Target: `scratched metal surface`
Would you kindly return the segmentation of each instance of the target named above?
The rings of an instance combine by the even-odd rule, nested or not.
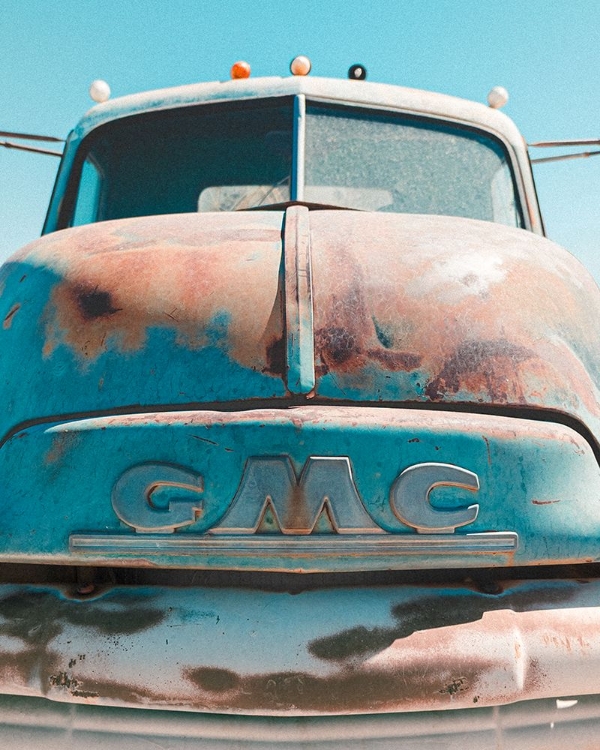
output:
[[[208,712],[292,716],[303,715],[384,713],[493,706],[524,700],[597,694],[600,664],[600,582],[563,580],[501,584],[493,594],[465,586],[406,586],[324,589],[293,594],[239,589],[120,587],[101,589],[84,600],[75,598],[65,587],[0,585],[0,692],[42,696],[59,701]]]
[[[372,214],[347,211],[312,212],[295,205],[285,212],[166,216],[109,222],[51,234],[26,248],[4,267],[0,314],[3,349],[0,372],[6,407],[0,415],[5,518],[0,534],[0,559],[74,560],[71,535],[126,532],[110,504],[111,493],[123,473],[140,464],[172,464],[201,475],[206,484],[200,519],[177,534],[210,532],[232,502],[249,458],[285,456],[298,476],[310,456],[346,457],[355,472],[358,491],[377,527],[394,536],[408,532],[390,510],[389,494],[398,474],[413,464],[435,461],[460,466],[480,476],[481,514],[467,532],[517,532],[517,548],[488,554],[397,554],[399,549],[360,556],[339,541],[322,555],[306,544],[254,554],[261,541],[250,539],[244,555],[234,549],[160,554],[161,547],[139,554],[139,564],[290,570],[355,570],[393,567],[480,566],[597,560],[599,468],[593,454],[600,430],[598,338],[592,321],[600,319],[600,293],[592,279],[566,251],[528,232],[466,219]],[[441,408],[458,404],[471,412],[489,406],[508,417],[450,416],[365,407],[382,401],[388,404]],[[591,429],[590,442],[571,428],[515,420],[536,415],[552,419],[559,413]],[[88,544],[84,561],[132,558],[134,548],[103,549],[96,558]],[[226,450],[196,438],[197,427],[225,435]],[[288,409],[301,402],[318,406],[295,412]],[[39,507],[53,508],[52,516],[39,516]],[[358,405],[337,412],[339,402]]]
[[[573,415],[598,433],[600,410],[600,347],[595,321],[600,319],[600,294],[594,281],[571,255],[554,244],[530,233],[476,221],[434,216],[377,216],[352,211],[339,216],[315,212],[310,215],[317,383],[316,395],[328,398],[369,398],[401,402],[491,404],[498,406],[545,408]]]
[[[65,413],[113,410],[142,404],[171,405],[284,397],[286,391],[282,376],[285,366],[281,280],[281,213],[212,214],[209,219],[196,215],[155,217],[103,223],[52,234],[26,247],[3,268],[0,282],[3,325],[0,329],[3,350],[13,353],[0,362],[5,407],[0,422],[1,436],[21,421]]]
[[[357,486],[384,539],[417,536],[399,522],[389,507],[390,486],[402,468],[436,460],[464,464],[481,476],[481,514],[470,531],[518,531],[519,546],[508,556],[369,557],[361,568],[350,555],[290,562],[299,548],[261,564],[260,539],[248,556],[176,557],[139,554],[124,564],[312,571],[597,561],[599,469],[593,451],[600,434],[598,334],[599,291],[571,255],[528,232],[463,219],[309,211],[297,206],[283,213],[150,217],[58,232],[26,247],[3,269],[0,281],[3,356],[0,362],[5,407],[0,418],[3,525],[0,529],[0,560],[118,565],[120,552],[88,557],[68,546],[75,533],[143,537],[120,523],[109,501],[120,478],[138,464],[183,464],[205,478],[199,522],[171,537],[209,536],[235,494],[247,457],[286,455],[298,474],[310,455],[347,456],[355,469]],[[417,723],[392,726],[411,747],[416,733],[433,746],[477,746],[552,747],[560,736],[593,748],[598,709],[588,694],[598,694],[600,657],[600,582],[559,580],[502,584],[491,594],[470,586],[400,586],[314,590],[295,593],[213,588],[103,587],[84,598],[65,586],[0,585],[0,692],[15,694],[0,703],[0,738],[32,748],[48,726],[41,723],[24,738],[24,702],[10,716],[10,705],[44,696],[57,702],[174,710],[168,746],[189,746],[177,710],[300,718],[313,743],[358,735],[341,722],[332,730],[309,719],[326,714],[415,713]],[[228,83],[153,93],[93,109],[69,140],[46,230],[54,229],[59,201],[81,137],[103,121],[154,109],[227,99],[299,94],[413,112],[479,126],[507,141],[523,191],[530,196],[532,229],[541,232],[524,146],[513,124],[497,112],[459,100],[375,85],[295,80]],[[85,711],[93,706],[69,707],[69,717],[46,710],[56,734],[45,738],[64,747],[76,737],[90,747],[112,742]],[[280,724],[262,725],[254,745],[306,743]],[[403,405],[437,409],[457,404],[470,411],[489,407],[506,417],[401,410]],[[588,426],[590,442],[571,427],[514,418],[536,413]],[[213,724],[212,736],[222,748],[242,740]],[[147,712],[136,713],[126,731],[145,723],[140,746],[149,742]],[[365,743],[380,742],[383,724],[378,720]],[[449,730],[447,707],[465,723]],[[364,403],[379,401],[396,408],[367,408]],[[304,401],[318,406],[282,410]]]
[[[0,361],[0,375],[6,407],[0,418],[0,436],[29,421],[69,414],[89,415],[116,411],[143,411],[145,407],[178,408],[201,403],[223,404],[275,400],[283,405],[292,394],[332,401],[379,401],[441,405],[445,403],[554,410],[575,417],[599,435],[599,339],[594,322],[600,318],[600,291],[582,266],[565,250],[531,233],[484,222],[449,217],[380,215],[349,211],[310,212],[304,207],[292,207],[287,218],[280,212],[164,216],[109,222],[53,233],[23,249],[3,270],[0,309],[2,350],[12,353]],[[311,283],[295,283],[311,269]],[[292,219],[296,217],[296,231],[285,230]],[[301,345],[289,345],[296,335]]]
[[[238,412],[185,412],[91,418],[26,429],[13,436],[0,450],[0,468],[6,500],[0,530],[0,560],[84,564],[156,565],[170,567],[304,571],[334,571],[493,566],[585,562],[600,560],[597,541],[600,528],[600,470],[588,443],[571,429],[562,425],[495,416],[359,407],[308,406],[285,410],[269,409]],[[249,457],[285,457],[298,477],[311,456],[347,456],[358,493],[373,526],[364,533],[342,534],[317,527],[313,534],[308,527],[294,535],[295,515],[302,513],[303,485],[289,484],[290,497],[277,499],[290,511],[286,536],[276,527],[257,533],[251,528],[240,537],[216,533],[239,488]],[[429,462],[459,465],[479,475],[480,488],[476,493],[454,488],[433,490],[431,502],[441,507],[480,505],[477,520],[445,536],[421,535],[398,519],[391,500],[396,478],[408,467]],[[157,528],[169,524],[168,501],[199,509],[175,534],[139,532],[119,519],[111,502],[119,482],[134,466],[145,470],[139,502],[151,512],[143,491],[176,467],[189,473],[187,494],[180,484],[164,488],[162,509],[154,510]],[[450,549],[444,544],[468,541],[481,532],[510,532],[518,535],[517,549]],[[395,549],[396,542],[429,544],[422,551]],[[260,508],[274,485],[268,483],[262,496],[257,489],[252,496]],[[324,492],[334,494],[333,477]]]

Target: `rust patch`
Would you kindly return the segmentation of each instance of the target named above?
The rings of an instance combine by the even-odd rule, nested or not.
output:
[[[35,644],[25,656],[30,671],[18,665],[21,654],[0,655],[0,674],[7,675],[10,669],[28,678],[27,686],[40,681],[47,691],[73,700],[151,706],[171,706],[203,711],[295,713],[328,713],[379,712],[489,705],[530,698],[555,696],[562,667],[548,675],[535,659],[527,659],[527,647],[521,655],[510,634],[514,628],[524,635],[525,643],[546,643],[550,650],[544,657],[546,667],[552,664],[553,650],[573,654],[574,660],[598,646],[597,617],[570,620],[564,604],[577,593],[576,586],[558,583],[551,590],[524,588],[496,597],[475,595],[462,589],[450,589],[445,597],[424,596],[415,600],[408,609],[420,630],[407,642],[387,643],[386,629],[353,628],[353,638],[337,644],[335,658],[322,669],[293,669],[294,654],[287,654],[284,663],[292,667],[246,675],[213,666],[181,666],[181,680],[162,680],[160,669],[167,656],[151,650],[148,655],[154,662],[152,683],[136,685],[130,674],[120,681],[111,679],[120,662],[100,652],[96,669],[103,679],[77,674],[77,666],[83,655],[63,656],[64,663],[57,667],[53,653],[35,653]],[[487,617],[472,627],[448,628],[439,624],[463,623],[462,609],[472,618],[483,603]],[[525,682],[521,685],[510,657],[515,650],[517,660],[524,659]],[[498,638],[501,650],[472,648],[480,636],[487,642]],[[377,637],[380,643],[377,656],[368,661],[356,654],[368,655]],[[272,648],[267,634],[256,643],[259,650]],[[396,606],[391,610],[396,620],[407,607]],[[449,601],[451,614],[444,620],[440,614]],[[429,604],[435,599],[439,603],[436,611]],[[519,608],[528,610],[515,620]],[[46,612],[38,617],[47,624]],[[436,627],[426,625],[432,617]],[[476,602],[467,607],[469,597]],[[548,606],[549,612],[538,611]]]
[[[29,591],[10,595],[0,600],[0,613],[6,622],[0,624],[0,634],[16,637],[28,644],[48,643],[61,632],[66,623],[81,627],[88,627],[108,635],[128,635],[140,632],[159,624],[167,614],[159,609],[148,606],[146,597],[130,596],[124,604],[120,599],[117,604],[112,603],[110,593],[94,599],[87,598],[84,603],[74,600],[64,599],[52,592],[43,590]]]
[[[92,288],[81,285],[74,288],[73,293],[82,316],[86,321],[113,315],[122,309],[113,306],[111,293],[106,291],[99,290],[98,287]]]
[[[288,528],[293,528],[296,533],[303,533],[308,534],[311,530],[312,525],[309,521],[309,513],[307,505],[304,501],[304,492],[301,485],[295,483],[291,488],[290,495],[286,504],[287,512],[283,521],[284,525]]]
[[[339,237],[336,246],[336,265],[335,282],[331,287],[316,318],[325,322],[315,330],[316,373],[321,376],[330,371],[351,373],[359,371],[374,361],[386,370],[395,371],[410,371],[416,369],[422,361],[422,355],[402,350],[398,345],[402,339],[393,328],[381,318],[376,317],[371,311],[370,289],[360,267],[344,247],[344,237]],[[336,269],[342,269],[340,274]]]
[[[488,465],[491,465],[491,456],[490,443],[488,438],[484,435],[482,435],[482,437],[486,445],[487,459]]]
[[[317,375],[332,375],[317,391],[330,398],[345,398],[349,393],[398,401],[430,400],[469,403],[492,403],[554,408],[569,412],[588,422],[589,414],[600,415],[600,363],[597,331],[589,323],[589,310],[600,316],[600,296],[592,281],[560,248],[545,240],[488,223],[438,216],[371,215],[354,213],[325,215],[311,212]],[[419,374],[415,381],[392,374],[404,371]]]
[[[508,590],[495,593],[454,593],[450,596],[439,596],[423,597],[408,605],[396,605],[391,613],[396,623],[388,627],[368,628],[361,626],[346,630],[334,635],[317,639],[310,643],[308,649],[313,656],[329,662],[347,662],[368,657],[388,647],[395,641],[406,638],[420,630],[428,630],[464,624],[480,620],[486,612],[508,609],[518,612],[528,611],[533,606],[539,607],[562,604],[574,595],[573,589],[535,592],[537,593]]]
[[[97,697],[98,691],[85,685],[60,666],[59,657],[52,649],[51,642],[62,633],[66,624],[95,630],[103,634],[112,636],[129,635],[141,632],[160,623],[167,613],[148,606],[145,597],[132,596],[124,603],[111,602],[110,595],[94,600],[87,599],[84,603],[62,598],[58,594],[43,590],[18,591],[0,600],[0,615],[4,621],[0,625],[0,635],[19,639],[25,647],[19,652],[0,652],[0,681],[28,686],[41,681],[45,691],[46,687],[62,687],[76,697],[83,698]],[[72,669],[76,661],[70,658],[68,670]],[[85,654],[76,656],[82,663],[85,659]]]
[[[45,265],[57,278],[44,313],[46,339],[43,349],[44,356],[50,356],[59,345],[68,346],[85,364],[106,352],[137,352],[147,346],[151,331],[172,331],[175,345],[192,350],[216,346],[233,360],[258,372],[281,372],[281,359],[274,348],[267,362],[267,348],[283,334],[281,281],[280,277],[281,245],[280,231],[273,231],[273,217],[227,217],[227,224],[207,222],[205,217],[187,215],[137,218],[99,224],[71,230],[54,243],[42,241],[36,251],[36,263]]]
[[[64,673],[60,673],[48,677],[50,687],[63,688],[72,696],[83,700],[90,699],[94,702],[99,702],[103,699],[120,702],[126,705],[147,705],[151,703],[155,705],[168,705],[177,702],[168,699],[160,693],[134,684],[104,680],[97,680],[87,677],[76,679],[72,676],[66,675],[66,680],[69,684],[61,684]]]
[[[344,661],[357,657],[363,657],[381,650],[389,646],[396,638],[396,633],[388,628],[370,628],[360,626],[344,631],[338,635],[318,639],[309,644],[309,652],[318,658],[330,661]]]
[[[315,347],[327,366],[332,365],[336,369],[350,360],[358,357],[357,344],[356,337],[348,330],[340,326],[332,326],[327,328],[321,328],[315,332]]]
[[[53,437],[50,449],[47,452],[44,457],[44,461],[46,465],[53,464],[60,462],[64,459],[66,453],[70,450],[80,441],[81,437],[77,432],[60,432]]]
[[[490,667],[491,661],[483,656],[471,665],[471,671],[457,678],[437,662],[429,668],[407,666],[396,672],[379,669],[355,671],[348,668],[328,677],[320,677],[304,672],[289,671],[241,677],[234,695],[229,692],[219,703],[214,695],[207,695],[200,683],[202,670],[186,669],[182,675],[197,686],[200,692],[194,702],[196,707],[206,707],[213,710],[221,708],[241,710],[267,710],[279,712],[309,712],[328,713],[381,712],[405,709],[418,706],[420,710],[455,706],[459,694],[462,701],[471,704],[476,697],[470,695],[472,688]],[[496,701],[502,702],[501,694]]]
[[[266,358],[267,366],[263,368],[263,372],[276,376],[283,377],[287,371],[286,348],[284,337],[277,337],[266,348]]]
[[[206,667],[197,669],[193,671],[193,680],[201,689],[219,693],[228,691],[237,687],[240,681],[239,676],[234,672],[230,670]]]
[[[405,370],[409,371],[414,370],[421,364],[422,356],[417,354],[400,351],[390,351],[378,349],[369,349],[366,353],[367,357],[378,361],[385,369],[392,370]]]
[[[443,400],[448,393],[456,393],[463,388],[474,392],[485,391],[493,402],[506,402],[514,391],[518,365],[535,356],[533,352],[525,347],[514,344],[505,339],[483,341],[468,341],[460,345],[454,354],[448,358],[438,376],[430,381],[425,387],[424,392],[430,400],[436,401]]]
[[[320,364],[316,369],[318,375],[323,375],[332,370],[336,371],[343,370],[349,372],[361,369],[374,359],[384,368],[391,371],[408,371],[416,369],[422,361],[423,356],[403,351],[394,351],[378,348],[363,349],[356,336],[351,330],[335,326],[330,328],[321,328],[315,332],[315,349],[320,359]]]
[[[276,295],[271,312],[262,336],[258,345],[265,350],[265,365],[262,369],[263,373],[277,377],[285,377],[287,370],[287,359],[286,342],[284,334],[284,308],[283,279],[280,273],[278,280]]]
[[[478,633],[494,640],[496,631],[500,639],[515,623],[537,643],[550,631],[558,634],[549,646],[567,652],[575,648],[584,651],[588,645],[588,636],[597,641],[597,628],[595,621],[586,626],[580,621],[569,628],[563,614],[550,607],[549,619],[530,609],[564,602],[571,594],[570,590],[549,592],[516,591],[510,602],[504,597],[497,597],[498,604],[487,609],[487,617],[471,629],[442,627],[438,618],[437,628],[427,628],[428,611],[421,613],[422,630],[414,633],[406,644],[395,641],[386,646],[382,631],[354,628],[350,638],[336,644],[336,651],[329,654],[341,662],[333,673],[322,674],[291,670],[261,674],[239,675],[235,686],[222,695],[218,695],[204,684],[204,669],[183,669],[183,676],[198,687],[197,705],[209,705],[214,710],[259,710],[296,713],[306,711],[322,713],[374,712],[470,706],[474,704],[489,705],[557,694],[556,675],[549,677],[536,659],[528,659],[517,653],[517,663],[509,659],[515,648],[509,636],[505,643],[507,662],[485,649],[474,652],[472,644]],[[447,624],[468,619],[456,614],[467,598],[460,598],[456,605],[454,616],[446,619]],[[364,658],[376,639],[383,657]],[[525,658],[525,682],[521,684],[517,674],[519,658]],[[520,608],[528,610],[515,622],[514,615]],[[448,654],[448,659],[440,659],[439,653]]]
[[[35,644],[18,652],[0,651],[0,682],[4,685],[13,685],[28,686],[32,680],[37,680],[39,675],[43,679],[56,672],[58,668],[59,660],[56,654],[46,648],[46,644],[42,642],[39,646]]]
[[[3,323],[3,328],[8,329],[11,327],[12,321],[15,315],[21,307],[21,303],[16,303],[9,311],[5,317]]]
[[[51,675],[49,678],[49,684],[53,687],[65,688],[72,696],[83,698],[93,698],[98,697],[98,693],[80,689],[81,683],[71,675],[64,671]]]
[[[459,677],[453,679],[451,683],[438,691],[442,694],[447,694],[452,696],[459,692],[463,692],[468,689],[468,683],[466,677]]]

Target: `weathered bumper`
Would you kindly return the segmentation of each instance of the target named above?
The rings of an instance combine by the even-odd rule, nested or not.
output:
[[[86,598],[74,599],[64,587],[3,585],[0,590],[0,692],[43,697],[66,702],[221,713],[296,716],[331,714],[361,714],[471,709],[536,699],[600,694],[600,581],[556,581],[514,582],[498,587],[498,593],[484,593],[473,586],[383,586],[368,588],[322,588],[295,594],[239,588],[195,588],[113,587]]]

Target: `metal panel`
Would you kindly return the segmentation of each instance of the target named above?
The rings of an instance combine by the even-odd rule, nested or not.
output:
[[[311,244],[317,380],[316,398],[472,404],[475,410],[481,405],[556,410],[578,418],[600,437],[600,351],[596,321],[600,320],[600,294],[594,281],[571,255],[554,244],[523,231],[472,220],[438,216],[376,215],[350,211],[342,213],[311,212]]]
[[[339,571],[491,566],[586,562],[600,560],[600,469],[588,442],[566,426],[503,417],[369,407],[308,406],[285,410],[162,413],[84,419],[48,426],[33,426],[14,435],[0,450],[0,471],[3,478],[3,522],[0,528],[0,561],[39,562],[293,571]],[[428,482],[398,486],[398,478],[414,472],[417,465],[425,468]],[[455,482],[458,477],[477,475],[479,487]],[[410,514],[398,514],[407,491]],[[437,513],[445,520],[440,529]]]
[[[600,665],[600,583],[596,581],[557,581],[499,583],[496,593],[482,593],[474,583],[460,586],[409,586],[326,588],[292,594],[248,589],[119,587],[100,589],[90,596],[78,596],[65,587],[0,585],[0,692],[44,696],[59,701],[208,712],[292,716],[328,714],[360,714],[478,708],[526,700],[597,694]]]
[[[45,237],[27,247],[2,269],[0,282],[3,292],[0,303],[2,357],[0,371],[5,408],[0,417],[0,437],[20,422],[69,413],[100,411],[113,412],[125,407],[138,412],[140,404],[185,404],[285,397],[285,338],[283,316],[283,280],[280,275],[282,212],[147,217],[79,227]]]
[[[286,210],[284,230],[285,284],[285,308],[287,359],[287,388],[292,393],[309,394],[315,387],[314,340],[310,242],[310,228],[308,207],[300,206],[292,206]]]
[[[274,399],[290,401],[285,379],[291,373],[290,390],[312,396],[312,359],[307,355],[313,316],[318,399],[426,403],[557,410],[579,420],[600,436],[600,355],[595,321],[600,319],[600,294],[594,282],[572,256],[551,243],[521,230],[455,217],[386,215],[344,211],[306,213],[294,206],[285,231],[285,280],[280,273],[282,213],[272,212],[151,217],[110,222],[59,232],[27,247],[2,271],[5,285],[0,310],[3,351],[11,352],[0,363],[6,408],[0,417],[0,432],[4,435],[21,424],[71,413],[94,414],[209,403],[216,405]]]

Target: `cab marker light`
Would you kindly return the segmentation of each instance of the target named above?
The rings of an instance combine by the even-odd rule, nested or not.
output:
[[[251,72],[251,68],[249,64],[245,61],[236,61],[232,66],[230,71],[230,75],[231,79],[245,79],[250,77]]]
[[[487,98],[488,104],[491,108],[495,109],[499,109],[503,107],[508,101],[509,95],[507,91],[504,87],[500,86],[494,86],[488,94]]]
[[[349,68],[348,73],[348,78],[351,80],[365,80],[367,76],[367,70],[363,65],[359,64],[354,64]]]
[[[305,76],[309,74],[311,70],[312,65],[310,59],[305,56],[301,55],[296,57],[291,61],[290,66],[290,70],[293,76]]]
[[[93,101],[100,103],[107,102],[111,95],[111,90],[107,82],[100,79],[93,80],[89,88],[89,94]]]

